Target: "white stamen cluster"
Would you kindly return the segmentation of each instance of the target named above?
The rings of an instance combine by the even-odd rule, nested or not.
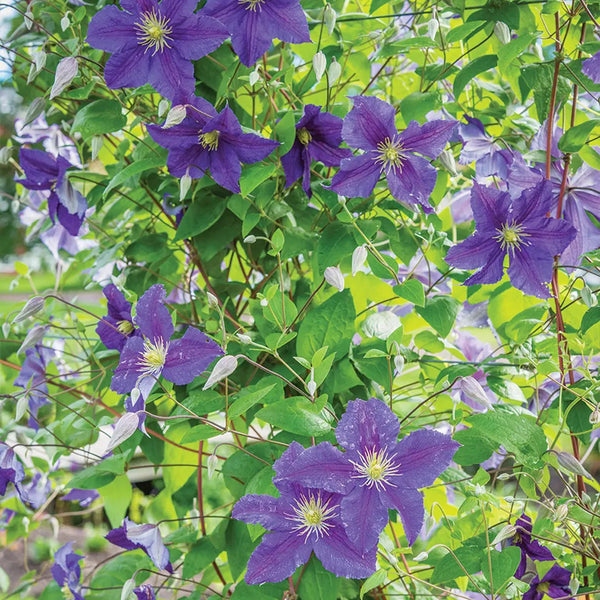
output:
[[[162,52],[165,48],[171,48],[169,42],[172,41],[172,27],[169,26],[170,20],[153,9],[152,11],[144,12],[141,17],[141,21],[134,23],[137,30],[138,45],[146,46],[146,51],[153,49],[152,56],[158,52]]]
[[[320,491],[315,495],[311,493],[308,498],[303,495],[299,499],[295,500],[296,506],[293,508],[294,514],[285,516],[290,520],[296,523],[294,530],[299,532],[305,536],[305,543],[313,533],[316,540],[328,534],[329,529],[334,525],[329,522],[334,515],[336,510],[336,506],[330,506],[331,498],[326,501],[323,500]]]
[[[158,377],[160,374],[165,363],[169,345],[169,341],[165,341],[161,338],[157,338],[153,341],[145,340],[140,364],[143,376],[151,376]]]
[[[373,449],[369,449],[364,452],[359,454],[360,461],[350,461],[355,468],[355,472],[351,478],[361,479],[360,485],[372,488],[374,485],[378,491],[384,490],[386,486],[396,487],[397,486],[389,479],[394,476],[399,476],[399,464],[394,462],[392,458],[388,456],[386,448],[379,450]]]

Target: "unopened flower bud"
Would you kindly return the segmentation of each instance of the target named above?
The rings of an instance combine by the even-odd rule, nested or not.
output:
[[[55,78],[53,85],[50,92],[50,100],[51,100],[63,92],[71,83],[78,73],[78,62],[76,58],[70,56],[61,59],[57,66]]]
[[[511,538],[515,535],[516,531],[516,527],[513,525],[507,525],[500,530],[500,531],[495,537],[491,544],[493,546],[507,539]]]
[[[596,408],[591,413],[589,418],[589,422],[594,425],[599,423],[600,421],[600,406],[596,406]]]
[[[327,282],[334,287],[339,291],[343,291],[345,286],[344,277],[339,267],[327,267],[324,272],[324,277]]]
[[[18,355],[30,348],[41,342],[46,333],[48,329],[48,326],[37,325],[30,329],[25,338],[25,339],[17,351],[17,355]]]
[[[252,244],[256,243],[257,239],[255,235],[249,234],[251,235],[246,236],[243,241],[248,244]]]
[[[11,157],[12,152],[12,148],[7,146],[0,148],[0,164],[8,164],[9,161]]]
[[[456,176],[457,174],[456,164],[454,156],[449,150],[443,150],[439,157],[440,162],[442,165],[451,175]]]
[[[433,19],[428,22],[427,27],[427,36],[433,40],[434,40],[437,33],[439,29],[439,23],[437,19]]]
[[[477,402],[487,409],[491,409],[492,405],[487,395],[482,387],[476,379],[470,375],[461,379],[460,386],[463,392],[468,398]]]
[[[340,64],[336,60],[333,56],[328,72],[329,81],[329,85],[332,86],[334,82],[338,80],[342,72],[342,68]]]
[[[356,248],[353,253],[352,258],[352,274],[354,277],[364,264],[367,258],[368,252],[365,246],[361,245]]]
[[[121,595],[121,600],[129,600],[132,594],[133,594],[133,590],[135,586],[135,579],[131,578],[126,581],[123,585]]]
[[[23,321],[32,316],[36,314],[43,309],[45,302],[45,297],[35,296],[28,300],[24,307],[17,315],[13,320],[13,323],[17,323]]]
[[[249,74],[249,81],[250,85],[254,86],[260,79],[260,74],[257,65],[256,69]]]
[[[112,450],[132,436],[137,430],[139,423],[139,418],[138,413],[126,412],[117,422],[110,440],[107,447],[107,451]]]
[[[559,505],[554,512],[554,521],[559,522],[561,522],[567,517],[568,513],[568,505],[569,504],[566,503]]]
[[[219,307],[219,303],[217,297],[213,294],[211,292],[207,292],[206,294],[208,303],[210,307],[214,308],[218,308]]]
[[[4,322],[2,326],[2,331],[4,339],[5,338],[7,338],[10,333],[11,329],[11,326],[9,322]]]
[[[593,294],[589,287],[585,286],[580,292],[581,298],[585,304],[588,308],[592,308],[598,304],[598,300],[595,294]]]
[[[184,200],[191,186],[192,179],[190,175],[186,172],[187,173],[180,178],[180,200]]]
[[[163,127],[165,129],[172,127],[180,123],[185,119],[187,112],[185,105],[177,105],[172,107],[168,114]]]
[[[131,391],[130,395],[132,404],[135,404],[139,398],[141,393],[140,389],[136,387],[134,387]]]
[[[396,374],[396,375],[400,375],[404,369],[405,361],[404,357],[401,355],[396,355],[394,358],[394,363]]]
[[[215,472],[216,468],[218,465],[218,459],[216,455],[212,453],[207,459],[207,470],[208,478],[211,479]]]
[[[335,10],[331,6],[328,2],[324,11],[324,22],[329,34],[331,35],[335,27],[337,18],[337,14]]]
[[[428,552],[423,551],[416,555],[413,559],[414,561],[419,562],[426,560],[428,557]]]
[[[591,475],[576,458],[567,452],[557,451],[556,455],[559,466],[564,470],[571,473],[592,479]]]
[[[31,4],[30,3],[27,7],[24,17],[24,23],[28,30],[31,30],[33,26],[34,22],[34,21]]]
[[[264,298],[263,297],[260,301],[261,308],[262,307],[264,308],[268,307],[268,300]]]
[[[494,33],[498,39],[503,45],[507,45],[511,40],[511,33],[510,29],[504,22],[498,21],[494,27]]]
[[[165,99],[161,99],[161,100],[158,105],[158,106],[157,114],[160,119],[166,113],[169,107],[169,101]]]
[[[244,344],[249,344],[252,342],[252,338],[249,336],[245,334],[238,333],[237,336],[240,342]]]
[[[91,156],[92,160],[96,160],[103,146],[104,140],[103,135],[96,135],[92,137],[91,144]]]
[[[224,379],[233,373],[237,367],[237,356],[225,355],[215,365],[203,388],[203,390],[209,389],[214,384]]]
[[[60,21],[60,25],[63,32],[67,30],[70,25],[69,13],[67,12],[62,18]]]
[[[315,74],[317,82],[321,80],[326,69],[327,63],[326,57],[321,50],[314,55],[313,60],[313,67]]]

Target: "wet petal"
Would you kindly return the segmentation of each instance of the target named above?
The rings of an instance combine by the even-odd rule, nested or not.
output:
[[[380,177],[380,168],[376,163],[373,156],[369,153],[345,159],[341,162],[340,169],[333,178],[330,188],[337,193],[349,197],[358,197],[367,198],[372,192]]]
[[[380,499],[380,493],[375,487],[357,486],[346,496],[341,501],[341,516],[345,531],[352,543],[356,545],[359,552],[364,552],[377,545],[379,536],[388,522],[388,512]]]
[[[136,310],[135,324],[139,327],[142,334],[150,340],[162,339],[164,341],[168,341],[171,337],[174,331],[171,316],[167,308],[164,304],[166,293],[162,284],[155,284],[148,289],[137,302]]]
[[[104,75],[107,86],[114,89],[125,87],[140,87],[144,85],[149,81],[149,77],[151,62],[151,53],[144,52],[144,48],[137,44],[134,48],[114,53],[108,60],[105,66]]]
[[[400,515],[405,532],[409,545],[412,545],[417,538],[422,528],[425,514],[423,499],[422,494],[418,491],[414,489],[401,487],[387,487],[383,495],[387,507],[397,509]]]
[[[379,143],[388,138],[393,139],[397,134],[395,123],[395,110],[390,104],[372,96],[356,96],[352,98],[354,106],[344,120],[342,131],[343,138],[349,146],[366,150],[376,150]]]
[[[519,251],[514,252],[510,256],[510,264],[508,270],[508,274],[511,282],[515,287],[528,294],[541,298],[550,298],[547,284],[551,281],[553,269],[553,256],[545,251],[532,246],[525,246]]]
[[[232,513],[232,517],[247,523],[260,524],[268,530],[285,531],[291,531],[294,527],[294,522],[286,517],[286,509],[289,508],[288,504],[277,498],[266,495],[260,495],[250,494],[241,498],[235,505]]]

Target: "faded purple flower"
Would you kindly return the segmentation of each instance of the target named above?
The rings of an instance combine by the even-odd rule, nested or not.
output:
[[[496,141],[486,133],[483,123],[478,119],[463,115],[467,123],[459,123],[458,130],[458,136],[463,143],[463,147],[460,155],[459,162],[464,165],[475,162],[476,176],[480,178],[496,175],[502,179],[506,178],[509,166],[512,162],[512,153],[508,150],[502,149]]]
[[[81,568],[79,564],[80,560],[85,557],[72,551],[72,541],[63,546],[55,553],[54,558],[55,561],[51,569],[52,574],[55,580],[61,588],[68,590],[74,600],[84,600],[81,590]]]
[[[257,523],[269,530],[249,559],[245,580],[250,585],[280,581],[293,574],[297,567],[307,562],[313,551],[326,569],[341,577],[354,578],[364,578],[372,574],[376,567],[376,544],[372,544],[364,553],[355,548],[345,533],[340,516],[341,494],[302,485],[293,480],[295,462],[305,451],[297,442],[293,442],[273,467],[277,474],[275,484],[281,495],[277,498],[266,495],[245,495],[234,506],[232,516],[247,523]]]
[[[84,508],[89,506],[93,502],[101,496],[96,490],[89,489],[77,489],[75,488],[70,490],[67,494],[62,497],[62,501],[78,502],[80,506]]]
[[[597,52],[591,57],[583,61],[582,66],[582,70],[583,74],[590,78],[596,84],[600,83],[600,52]]]
[[[221,348],[203,333],[190,326],[180,339],[171,340],[174,330],[170,314],[164,303],[166,294],[162,285],[157,284],[150,287],[139,300],[136,306],[136,315],[134,322],[141,334],[129,337],[121,353],[119,364],[116,369],[111,382],[111,389],[122,394],[128,394],[136,387],[140,390],[142,398],[146,399],[160,376],[178,385],[182,385],[192,382],[194,378],[202,373],[216,357],[223,354]]]
[[[29,416],[28,425],[37,431],[39,427],[37,416],[40,407],[48,403],[48,390],[46,378],[46,369],[53,355],[52,351],[38,345],[25,351],[26,357],[19,374],[13,384],[24,389],[28,404],[29,412]]]
[[[31,481],[26,485],[21,484],[17,485],[17,490],[23,503],[28,504],[32,507],[37,510],[45,503],[52,488],[50,480],[39,472],[34,474]]]
[[[169,559],[169,552],[164,544],[159,530],[157,525],[147,524],[137,524],[127,518],[125,518],[121,527],[113,529],[106,535],[106,539],[112,543],[127,550],[142,549],[151,559],[154,564],[158,569],[165,570],[172,574],[173,569]]]
[[[110,349],[115,349],[121,351],[130,337],[137,334],[131,314],[131,304],[126,300],[124,294],[112,283],[103,288],[103,294],[108,299],[107,306],[108,314],[100,320],[96,328],[96,332],[105,346]]]
[[[364,96],[353,96],[354,107],[344,119],[342,134],[349,146],[363,150],[363,154],[342,160],[340,170],[332,180],[331,189],[342,195],[352,197],[369,197],[383,173],[385,174],[390,192],[396,200],[422,206],[425,212],[432,213],[433,209],[428,202],[435,185],[438,171],[425,159],[434,159],[442,152],[457,125],[454,121],[434,120],[421,126],[415,121],[411,121],[405,131],[398,133],[395,123],[395,109],[390,104],[374,97]]]
[[[0,496],[5,495],[9,483],[13,483],[19,492],[20,495],[21,482],[22,482],[25,476],[23,467],[21,463],[17,458],[12,448],[1,442],[0,443]]]
[[[136,596],[137,600],[155,600],[156,598],[155,593],[153,587],[147,584],[142,584],[134,589],[133,592]]]
[[[194,14],[197,0],[164,0],[160,3],[155,0],[121,0],[122,11],[113,5],[106,6],[92,18],[88,29],[87,42],[93,47],[112,53],[105,66],[104,75],[109,88],[136,87],[149,83],[161,94],[170,99],[183,92],[192,93],[195,86],[194,69],[191,61],[199,59],[218,48],[228,35],[227,29],[222,23],[204,14]]]
[[[227,106],[219,113],[203,98],[196,97],[188,99],[186,118],[179,124],[167,129],[154,125],[147,125],[150,136],[160,145],[169,149],[167,165],[172,176],[181,177],[187,174],[194,179],[200,179],[209,170],[212,177],[219,185],[235,193],[240,193],[239,181],[241,174],[241,163],[251,164],[263,160],[278,146],[278,142],[250,133],[243,133],[241,126],[232,110]]]
[[[542,561],[549,561],[554,560],[554,557],[549,549],[545,548],[536,540],[532,539],[532,521],[527,515],[523,514],[515,523],[516,531],[510,543],[515,546],[519,547],[521,551],[521,559],[517,569],[514,575],[516,578],[521,579],[525,573],[527,568],[527,559]]]
[[[321,112],[321,106],[305,105],[303,116],[296,125],[296,135],[294,143],[290,151],[280,158],[286,177],[286,186],[289,187],[302,176],[302,187],[309,198],[313,195],[310,186],[310,167],[313,160],[318,161],[329,167],[339,167],[341,159],[351,157],[352,153],[349,149],[339,148],[342,141],[342,119],[327,112]]]
[[[530,588],[523,596],[523,600],[542,600],[546,596],[553,598],[559,598],[568,600],[572,600],[572,593],[569,586],[571,575],[570,571],[556,564],[540,579],[537,574],[530,583]]]
[[[384,402],[373,398],[368,401],[358,400],[349,402],[345,413],[336,428],[336,438],[345,451],[340,451],[327,442],[309,448],[295,461],[288,477],[289,481],[337,492],[346,495],[341,501],[341,519],[350,540],[362,551],[377,544],[379,535],[388,522],[388,509],[398,509],[409,545],[414,543],[422,527],[425,513],[422,494],[419,489],[431,485],[448,466],[459,445],[448,436],[432,430],[417,430],[397,442],[400,425],[398,418]]]
[[[72,185],[66,176],[66,171],[73,165],[61,156],[55,158],[51,154],[38,150],[21,148],[19,157],[21,166],[27,178],[16,181],[30,190],[46,190],[50,192],[48,198],[48,210],[53,224],[57,219],[71,235],[76,236],[79,232],[84,219],[87,206],[86,200]]]
[[[307,20],[300,4],[299,0],[209,0],[200,14],[212,16],[225,24],[231,35],[232,45],[241,62],[247,66],[252,66],[261,55],[268,51],[274,38],[291,43],[300,43],[311,42]]]
[[[466,285],[497,283],[502,277],[504,258],[509,255],[508,274],[513,285],[524,292],[542,298],[551,297],[545,284],[551,280],[554,256],[559,255],[575,237],[576,231],[567,221],[546,217],[552,201],[552,184],[546,180],[535,187],[524,191],[519,198],[513,200],[508,193],[474,183],[471,200],[476,226],[475,233],[448,251],[446,262],[453,266],[464,269],[480,269],[465,281]]]

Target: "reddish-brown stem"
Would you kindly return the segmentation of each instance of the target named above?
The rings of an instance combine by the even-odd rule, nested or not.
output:
[[[203,500],[203,484],[202,463],[203,441],[200,441],[199,445],[198,456],[198,465],[197,484],[198,504],[198,508],[200,520],[201,533],[204,537],[206,534],[206,526],[204,513]]]

